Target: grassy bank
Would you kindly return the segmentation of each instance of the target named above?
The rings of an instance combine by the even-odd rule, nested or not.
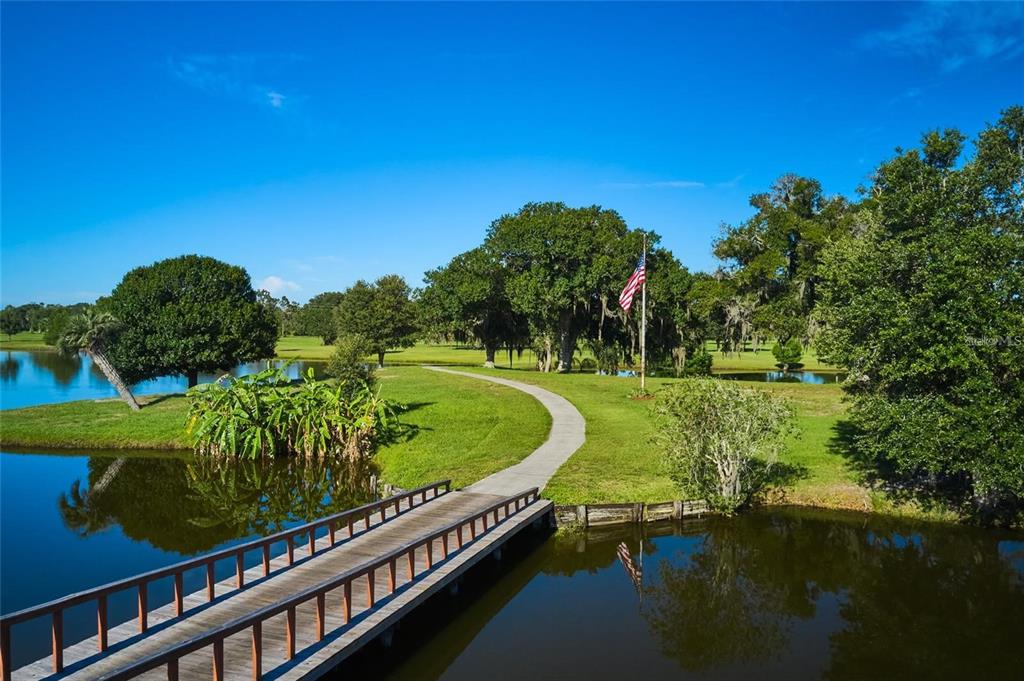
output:
[[[384,447],[377,455],[385,480],[401,486],[413,486],[442,478],[451,478],[460,487],[519,461],[543,442],[550,428],[550,416],[537,401],[518,391],[472,379],[441,375],[416,367],[394,367],[380,373],[382,394],[408,406],[401,420],[412,427],[409,439]],[[133,413],[119,400],[83,401],[5,411],[0,419],[0,445],[7,447],[50,449],[185,449],[189,446],[183,429],[187,403],[181,395],[141,399],[144,409]]]
[[[39,332],[20,332],[9,337],[6,335],[0,335],[0,350],[14,351],[19,350],[54,350],[54,347],[46,344],[43,339],[43,333]]]
[[[587,441],[569,461],[560,468],[545,490],[545,495],[559,503],[653,502],[679,498],[679,491],[662,466],[660,454],[652,443],[655,427],[651,411],[652,402],[629,399],[629,393],[637,387],[637,380],[577,374],[565,375],[520,371],[500,371],[503,376],[541,386],[566,397],[580,410],[587,422]],[[869,510],[872,506],[867,492],[859,486],[845,460],[829,446],[834,426],[844,411],[839,387],[832,385],[819,386],[802,384],[751,383],[747,386],[776,393],[788,399],[794,407],[800,434],[791,439],[781,461],[796,469],[798,474],[777,501]],[[654,378],[648,381],[648,388],[653,391],[675,380]],[[484,368],[471,371],[485,373]]]

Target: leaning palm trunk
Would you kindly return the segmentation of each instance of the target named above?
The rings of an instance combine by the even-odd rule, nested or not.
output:
[[[129,406],[132,410],[136,411],[140,410],[140,406],[127,385],[102,351],[96,348],[86,349],[87,354],[94,363],[99,367],[106,377],[109,382],[114,386],[120,396]]]

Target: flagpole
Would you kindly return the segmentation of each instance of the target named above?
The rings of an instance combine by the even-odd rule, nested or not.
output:
[[[645,275],[642,284],[642,302],[641,337],[640,342],[641,358],[640,367],[641,377],[640,386],[641,392],[645,392],[646,354],[646,272],[647,265],[646,261],[647,249],[646,231],[643,234],[643,263],[645,270]]]

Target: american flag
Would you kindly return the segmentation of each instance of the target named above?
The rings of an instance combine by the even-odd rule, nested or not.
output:
[[[642,255],[636,269],[627,282],[619,298],[619,305],[625,312],[629,312],[635,295],[645,280],[646,276],[645,257]]]
[[[638,563],[633,561],[628,545],[622,541],[617,548],[617,554],[619,559],[632,582],[638,594],[642,594],[642,562]],[[641,559],[642,557],[642,544],[641,546]]]

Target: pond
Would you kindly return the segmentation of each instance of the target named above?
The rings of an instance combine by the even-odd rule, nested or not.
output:
[[[695,679],[794,678],[1016,679],[1024,664],[1024,535],[847,513],[800,509],[776,509],[727,518],[589,531],[519,546],[498,561],[486,561],[455,597],[444,595],[400,628],[385,655],[376,644],[338,670],[337,678],[434,679]],[[640,577],[635,583],[618,552],[623,548]]]
[[[732,380],[762,382],[797,383],[821,385],[826,384],[840,384],[846,379],[846,372],[818,372],[805,370],[788,372],[778,371],[743,372],[733,372],[715,373],[714,376],[723,379]]]
[[[66,454],[62,455],[0,453],[0,602],[4,614],[81,590],[178,562],[186,557],[235,544],[371,501],[374,497],[373,470],[346,462],[323,463],[301,459],[222,463],[163,453],[131,453],[127,456]],[[13,628],[15,665],[24,663],[48,654],[48,623],[42,618]],[[95,611],[83,606],[70,609],[64,617],[68,641],[80,640],[95,631]],[[131,592],[126,590],[109,601],[111,622],[127,621],[135,612]],[[171,602],[170,584],[155,583],[150,592],[151,604]],[[201,570],[185,574],[188,592],[202,588]],[[233,569],[228,560],[217,567],[225,579]],[[255,565],[260,556],[252,554],[249,561]]]
[[[0,409],[11,409],[44,404],[80,400],[117,398],[117,393],[99,369],[86,356],[66,357],[54,351],[0,351]],[[138,395],[146,395],[185,392],[187,385],[185,376],[168,376],[138,383],[131,389]],[[288,366],[287,373],[295,379],[312,367],[319,378],[323,374],[324,362],[297,361]],[[228,372],[236,376],[254,373],[267,367],[267,361],[241,364]],[[222,374],[200,374],[200,382],[211,382]],[[286,362],[275,361],[280,366]]]
[[[549,536],[535,533],[508,549],[501,561],[489,560],[465,580],[458,597],[444,596],[404,623],[386,655],[373,646],[339,672],[344,678],[440,679],[558,679],[798,677],[1013,678],[1024,664],[1024,534],[889,519],[879,516],[776,508],[738,516]],[[157,453],[62,455],[0,453],[0,604],[8,612],[258,536],[373,499],[372,470],[294,460],[224,464]],[[14,627],[16,665],[48,654],[48,622],[41,620]],[[68,641],[90,636],[95,612],[81,606],[67,611],[65,625]],[[132,593],[110,601],[112,623],[133,617]],[[170,602],[170,584],[151,590],[151,604]],[[186,575],[188,591],[202,588],[201,570]],[[618,552],[623,545],[638,577],[635,584]],[[232,566],[224,563],[218,578],[228,578]]]

